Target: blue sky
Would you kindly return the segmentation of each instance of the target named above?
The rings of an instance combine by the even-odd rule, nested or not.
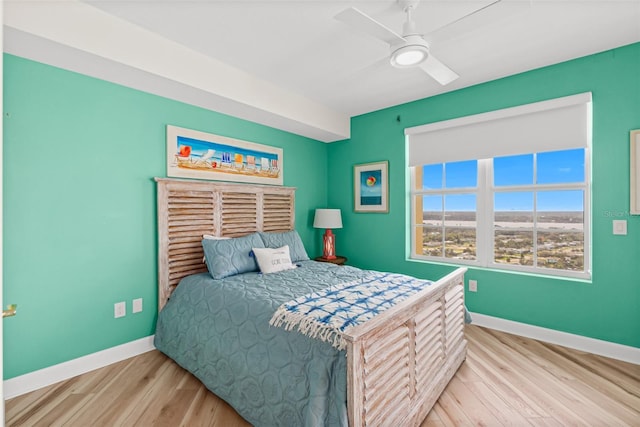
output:
[[[494,158],[494,186],[506,188],[515,185],[529,185],[534,183],[534,163],[537,170],[535,182],[539,184],[554,184],[583,182],[585,174],[584,149],[569,150],[543,153],[522,155]],[[428,165],[423,167],[423,186],[430,189],[477,187],[477,162],[473,160],[446,164]],[[536,211],[583,211],[583,190],[568,190],[566,191],[537,191]],[[494,211],[533,211],[534,193],[530,192],[497,192],[494,202]],[[446,210],[465,211],[476,210],[476,195],[447,195],[445,199]],[[425,210],[441,210],[442,201],[439,196],[426,196],[423,205]]]

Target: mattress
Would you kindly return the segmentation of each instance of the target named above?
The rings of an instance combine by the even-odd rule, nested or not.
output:
[[[241,416],[255,426],[347,426],[346,354],[325,342],[269,325],[269,320],[280,305],[298,297],[338,284],[364,277],[372,272],[348,266],[340,266],[312,261],[298,262],[298,268],[270,274],[251,272],[216,280],[207,273],[196,274],[183,278],[158,317],[155,338],[155,347],[193,374],[211,391],[234,407]]]

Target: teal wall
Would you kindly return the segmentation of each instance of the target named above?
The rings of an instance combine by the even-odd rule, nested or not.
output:
[[[155,184],[152,177],[166,175],[165,125],[170,124],[229,136],[283,148],[285,164],[284,186],[296,186],[296,224],[310,255],[317,255],[321,244],[319,232],[311,227],[315,207],[325,207],[327,199],[327,144],[99,80],[5,54],[4,71],[4,295],[5,303],[18,303],[19,315],[4,322],[4,375],[10,378],[154,334],[157,305],[157,249]],[[128,314],[125,318],[113,319],[113,304],[125,300]],[[131,315],[131,300],[140,297],[144,298],[144,311]]]
[[[285,186],[296,186],[296,224],[311,257],[320,252],[320,232],[310,227],[315,207],[337,207],[343,210],[344,229],[336,230],[338,251],[358,267],[402,272],[428,278],[438,277],[452,270],[451,266],[407,260],[404,128],[582,92],[591,91],[594,99],[593,182],[593,281],[587,282],[475,269],[471,269],[466,277],[478,280],[478,292],[465,295],[472,311],[640,348],[640,217],[629,216],[629,130],[640,128],[640,43],[353,118],[351,139],[329,145],[231,117],[5,54],[4,75],[4,302],[19,304],[19,315],[4,322],[4,372],[7,379],[153,334],[157,293],[157,244],[154,176],[165,176],[165,124],[170,124],[282,147],[285,155]],[[353,165],[380,160],[390,160],[390,212],[386,214],[353,213]],[[612,236],[612,219],[628,219],[628,236]],[[113,319],[113,303],[127,301],[127,317]],[[131,299],[144,297],[144,312],[131,315]]]
[[[605,52],[356,117],[352,119],[351,139],[329,145],[329,207],[342,208],[344,228],[337,231],[337,252],[348,257],[351,263],[360,267],[402,272],[428,278],[438,277],[453,269],[449,266],[407,260],[407,193],[404,128],[589,91],[593,93],[592,203],[593,276],[589,282],[476,269],[470,269],[466,278],[478,280],[478,292],[465,294],[470,311],[640,348],[640,216],[629,216],[629,130],[640,128],[640,43]],[[353,165],[380,160],[390,160],[390,210],[388,214],[353,213]],[[628,220],[628,236],[613,236],[612,219]]]

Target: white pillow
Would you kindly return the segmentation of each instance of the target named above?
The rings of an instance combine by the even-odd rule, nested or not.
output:
[[[289,250],[289,245],[278,248],[254,248],[252,249],[259,267],[262,273],[265,274],[296,268],[296,267],[291,261]]]
[[[227,240],[231,238],[229,237],[220,237],[212,235],[207,234],[203,234],[203,239],[217,240]],[[206,263],[206,258],[204,255],[203,258],[202,262],[205,263]]]

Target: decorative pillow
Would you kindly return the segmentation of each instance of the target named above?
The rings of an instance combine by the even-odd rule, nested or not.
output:
[[[202,245],[208,270],[214,279],[220,279],[237,274],[255,271],[258,269],[255,259],[252,253],[252,248],[265,248],[262,240],[256,232],[249,235],[238,238],[224,239],[220,240],[208,239],[202,239]]]
[[[289,251],[289,247],[286,245],[279,248],[252,248],[261,272],[265,274],[296,268],[294,264],[292,264]]]
[[[288,232],[274,233],[259,232],[261,238],[266,248],[279,248],[285,246],[289,246],[290,250],[290,254],[292,262],[305,261],[310,259],[307,253],[300,237],[296,229]]]
[[[231,238],[229,237],[220,237],[212,235],[207,234],[203,234],[203,239],[220,240],[227,240]],[[205,263],[206,263],[206,258],[204,255],[203,258],[202,262]]]

